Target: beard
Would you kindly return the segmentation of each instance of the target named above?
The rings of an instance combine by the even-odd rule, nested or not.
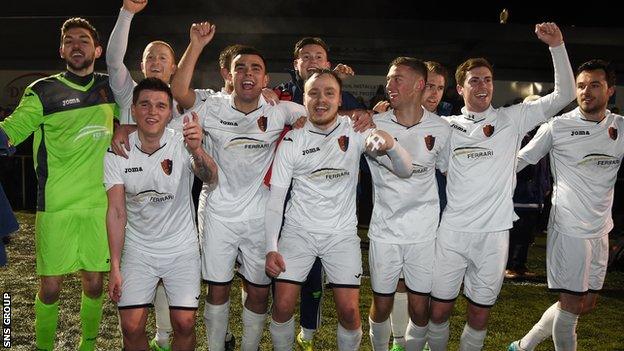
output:
[[[76,64],[70,60],[72,59],[67,59],[65,60],[68,67],[70,67],[72,70],[79,71],[83,70],[90,67],[93,64],[94,60],[94,55],[90,56],[92,57],[85,57],[85,58],[81,63],[77,64]]]

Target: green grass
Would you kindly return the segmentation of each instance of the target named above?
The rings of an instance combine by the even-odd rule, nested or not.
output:
[[[497,304],[492,311],[484,350],[505,350],[509,342],[523,336],[539,318],[544,310],[556,300],[556,295],[548,293],[545,286],[545,237],[538,237],[530,252],[529,268],[539,274],[532,282],[519,283],[505,282]],[[12,348],[16,350],[30,350],[34,348],[34,313],[33,302],[38,286],[38,279],[35,274],[34,241],[34,215],[29,213],[17,213],[21,228],[8,247],[9,265],[0,269],[0,293],[8,292],[12,296]],[[604,290],[600,297],[597,310],[579,320],[578,331],[578,350],[624,350],[624,272],[609,272]],[[80,282],[78,274],[67,278],[61,296],[60,314],[56,345],[58,350],[69,350],[76,349],[80,333],[79,309],[80,301]],[[331,291],[326,291],[323,304],[323,324],[315,340],[316,350],[336,350],[335,331],[337,322]],[[115,306],[106,298],[100,337],[98,344],[98,350],[117,350],[121,348],[121,340]],[[363,337],[361,350],[371,350],[368,335],[367,316],[372,297],[369,278],[363,278],[362,283],[360,307],[362,318]],[[465,319],[466,301],[459,297],[451,322],[450,350],[458,350],[458,342]],[[232,291],[232,300],[231,326],[239,342],[241,334],[240,280],[236,279]],[[198,316],[196,329],[199,350],[206,350],[203,321]],[[262,341],[261,350],[271,350],[270,336],[266,328]],[[536,350],[553,350],[552,342],[548,339]],[[153,336],[153,317],[151,315],[148,328],[149,337]],[[365,273],[367,274],[367,252],[363,252]],[[360,233],[365,239],[365,232]]]

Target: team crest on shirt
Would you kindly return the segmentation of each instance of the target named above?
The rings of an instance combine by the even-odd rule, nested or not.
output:
[[[495,127],[489,124],[488,124],[483,127],[484,136],[485,135],[486,137],[490,137],[494,132]]]
[[[432,150],[435,144],[435,140],[436,138],[431,135],[427,135],[424,139],[426,147],[430,151]]]
[[[171,175],[172,169],[172,164],[173,164],[172,160],[168,159],[166,159],[161,162],[161,166],[163,170],[166,175]]]
[[[267,118],[268,117],[262,116],[257,119],[257,124],[259,128],[262,132],[266,132],[267,126]]]
[[[345,135],[338,137],[338,142],[340,149],[344,152],[346,152],[348,150],[349,142],[349,137]]]
[[[614,127],[609,127],[608,132],[609,136],[612,140],[616,140],[618,136],[618,130]]]

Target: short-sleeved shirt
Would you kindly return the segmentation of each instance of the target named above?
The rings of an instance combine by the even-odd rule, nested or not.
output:
[[[137,132],[129,134],[131,149],[128,153],[128,159],[108,152],[105,157],[105,177],[104,181],[107,190],[117,184],[123,184],[125,191],[127,218],[125,246],[155,255],[169,255],[185,251],[194,246],[198,248],[197,233],[194,220],[194,209],[191,197],[191,190],[193,178],[190,154],[185,148],[182,135],[175,132],[171,129],[166,129],[160,141],[161,147],[149,155],[140,149],[140,142]]]
[[[264,217],[266,202],[268,198],[268,189],[262,181],[273,160],[276,142],[285,125],[292,125],[299,117],[307,115],[304,106],[285,101],[273,106],[268,103],[260,96],[258,108],[246,114],[236,109],[230,95],[213,95],[204,97],[202,102],[193,109],[201,118],[200,122],[207,134],[208,147],[218,166],[219,181],[215,189],[209,194],[206,209],[210,215],[224,221],[242,221]]]

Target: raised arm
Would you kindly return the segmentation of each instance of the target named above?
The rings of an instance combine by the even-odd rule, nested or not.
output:
[[[532,103],[540,106],[543,114],[546,118],[550,118],[567,106],[575,97],[574,77],[566,49],[563,43],[563,35],[555,23],[549,22],[535,25],[535,33],[539,39],[548,45],[552,57],[555,74],[555,87],[553,92],[539,99]],[[532,130],[536,123],[527,127],[526,132]]]
[[[187,148],[192,156],[192,165],[193,171],[198,178],[211,187],[217,183],[218,177],[218,172],[216,163],[206,152],[202,146],[203,131],[198,122],[198,117],[196,113],[192,111],[192,118],[190,121],[187,115],[184,118],[183,135]]]
[[[106,52],[106,61],[109,78],[109,82],[115,98],[120,107],[129,107],[132,100],[132,91],[135,84],[131,76],[129,71],[123,62],[127,47],[130,27],[133,16],[144,8],[148,1],[138,2],[130,0],[124,0],[123,5],[118,16],[117,21],[111,33]],[[122,111],[120,121],[123,124],[133,123],[128,110]]]
[[[121,296],[121,290],[122,282],[120,268],[121,257],[125,238],[126,215],[125,198],[125,189],[123,184],[116,184],[107,190],[108,204],[106,219],[109,246],[111,263],[111,267],[109,279],[109,296],[113,301],[118,302]]]
[[[187,109],[192,108],[195,102],[195,92],[190,86],[194,70],[198,59],[203,49],[212,39],[215,33],[215,26],[207,22],[193,23],[190,30],[190,43],[179,62],[176,73],[172,78],[171,87],[174,98],[182,108]]]

